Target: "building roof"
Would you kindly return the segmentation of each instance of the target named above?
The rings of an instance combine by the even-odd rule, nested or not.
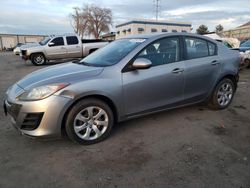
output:
[[[250,21],[246,23],[236,28],[247,27],[245,26],[250,26]]]
[[[131,24],[141,24],[162,25],[174,26],[178,26],[191,27],[191,23],[189,22],[177,22],[167,21],[147,20],[131,20],[133,21],[129,21],[121,24],[116,25],[116,28],[124,26]]]

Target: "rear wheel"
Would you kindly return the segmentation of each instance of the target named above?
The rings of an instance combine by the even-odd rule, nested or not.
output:
[[[209,106],[214,109],[224,109],[228,107],[232,101],[235,91],[235,85],[232,80],[228,79],[229,78],[224,78],[224,79],[220,81],[218,85],[216,87],[214,91],[210,100]]]
[[[35,53],[37,54],[32,54],[31,57],[31,62],[35,65],[37,66],[46,64],[46,59],[44,55],[45,54],[39,53]]]
[[[114,119],[112,111],[108,105],[99,99],[90,98],[81,101],[74,105],[70,111],[67,117],[66,124],[66,132],[69,138],[73,141],[82,144],[93,144],[101,141],[105,139],[110,133],[112,129],[114,123]]]
[[[250,59],[245,59],[245,62],[248,68],[250,68]]]

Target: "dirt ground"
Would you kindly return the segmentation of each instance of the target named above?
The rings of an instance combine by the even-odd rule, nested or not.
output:
[[[81,146],[73,143],[66,139],[51,140],[31,139],[20,135],[12,126],[8,117],[4,116],[2,108],[0,110],[0,187],[37,187],[72,187],[143,187],[204,188],[208,187],[229,188],[250,188],[250,69],[246,69],[240,72],[239,86],[233,102],[228,109],[221,111],[213,111],[203,106],[199,105],[173,110],[152,115],[118,124],[109,138],[101,143],[89,146]],[[0,88],[1,102],[6,88],[30,72],[44,67],[36,67],[29,63],[25,63],[11,53],[0,53]]]

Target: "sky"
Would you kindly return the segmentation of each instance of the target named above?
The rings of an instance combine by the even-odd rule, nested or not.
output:
[[[85,4],[94,4],[104,8],[111,8],[113,15],[113,25],[111,30],[115,32],[115,25],[134,19],[155,19],[155,0],[75,0],[0,0],[0,33],[23,34],[53,34],[72,33],[73,30],[70,24],[69,14],[73,12],[73,7],[81,7]],[[203,24],[207,25],[210,31],[213,31],[216,25],[222,24],[225,29],[231,29],[250,21],[250,0],[160,0],[160,12],[159,16],[160,20],[182,21],[192,22],[193,33],[199,25]]]

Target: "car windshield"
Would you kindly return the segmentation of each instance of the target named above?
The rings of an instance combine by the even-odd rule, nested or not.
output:
[[[239,46],[241,47],[250,47],[250,40],[248,40],[246,41]]]
[[[51,38],[50,37],[46,37],[45,39],[38,43],[41,45],[46,45],[49,41]]]
[[[81,60],[81,64],[82,63],[89,66],[100,66],[102,67],[109,66],[113,65],[117,63],[123,58],[140,44],[146,40],[144,39],[121,39],[112,42],[106,46],[100,49],[94,53],[88,56]]]

